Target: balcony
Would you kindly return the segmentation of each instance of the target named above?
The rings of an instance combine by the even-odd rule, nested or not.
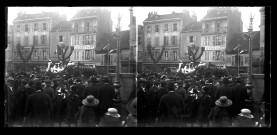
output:
[[[76,28],[72,29],[72,33],[77,34],[77,33],[80,34],[95,33],[96,33],[97,29],[97,27],[95,26],[93,27],[86,27]]]
[[[217,28],[204,28],[202,32],[204,33],[202,34],[220,34],[228,32],[227,31],[227,27],[219,27]]]

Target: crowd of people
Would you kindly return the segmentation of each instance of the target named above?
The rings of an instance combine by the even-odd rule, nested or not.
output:
[[[164,73],[142,73],[137,75],[137,93],[138,103],[137,107],[138,119],[138,127],[259,127],[263,122],[258,118],[254,118],[251,112],[252,109],[248,107],[245,100],[249,98],[247,90],[243,84],[244,84],[243,80],[239,77],[231,77],[233,78],[223,77],[217,80],[213,78],[207,78],[197,79],[197,76],[186,76],[185,78],[178,76],[174,76]]]
[[[121,117],[120,112],[121,108],[116,107],[116,98],[119,94],[115,87],[111,83],[109,76],[100,76],[102,75],[92,76],[87,79],[81,77],[65,76],[52,78],[47,76],[40,76],[39,74],[33,73],[19,72],[21,73],[5,73],[5,82],[4,87],[5,99],[4,103],[5,109],[4,118],[5,116],[4,126],[9,127],[21,126],[22,127],[59,127],[63,126],[74,127],[131,127],[136,126],[136,98],[132,97],[126,106],[129,114],[127,117]]]

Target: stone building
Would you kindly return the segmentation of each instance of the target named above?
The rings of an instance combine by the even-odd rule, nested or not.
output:
[[[150,70],[154,68],[155,68],[156,71],[162,71],[166,68],[173,67],[178,67],[178,63],[180,55],[181,37],[181,32],[183,28],[184,28],[191,23],[191,22],[196,21],[196,16],[190,15],[188,11],[184,10],[184,12],[180,13],[172,12],[171,14],[159,15],[156,12],[148,14],[148,18],[143,22],[144,26],[143,25],[144,31],[144,46],[142,51],[144,55],[143,56],[143,62],[144,70]],[[157,67],[153,67],[153,62],[150,57],[149,53],[148,55],[147,47],[149,45],[151,46],[151,50],[154,57],[155,58],[157,58],[160,53],[162,49],[162,46],[165,46],[165,50],[161,59],[157,64]]]
[[[138,44],[137,51],[137,72],[140,73],[143,71],[143,55],[144,39],[144,34],[143,27],[142,25],[138,25],[138,30],[137,28],[138,32],[137,31],[138,35],[138,39],[137,44]]]
[[[56,52],[57,48],[57,44],[58,45],[64,44],[65,46],[69,46],[69,48],[65,55],[66,56],[68,56],[70,51],[71,40],[70,36],[71,32],[71,22],[69,21],[63,21],[53,28],[50,32],[50,55],[49,59],[56,62],[59,62],[58,56]],[[67,63],[69,60],[68,58]]]
[[[186,62],[191,62],[188,57],[188,46],[196,45],[197,46],[201,47],[201,33],[202,29],[201,26],[202,26],[201,22],[192,22],[192,23],[187,26],[187,27],[182,30],[181,35],[181,40],[180,53],[180,57],[179,59],[183,62],[188,63]],[[198,56],[200,52],[200,48],[199,50],[196,56]],[[200,61],[200,60],[201,59],[197,60]]]
[[[74,46],[74,50],[72,56],[71,54],[70,60],[74,62],[79,62],[86,65],[90,65],[94,67],[96,66],[97,60],[98,58],[96,57],[95,50],[97,44],[102,37],[103,37],[104,33],[111,32],[112,30],[111,12],[106,9],[96,7],[98,8],[85,8],[78,11],[73,17],[70,21],[71,21],[71,45]]]
[[[246,35],[247,35],[248,32],[245,32],[241,33],[235,34],[234,38],[230,39],[226,49],[226,68],[228,69],[229,73],[234,75],[238,75],[238,73],[247,73],[249,62],[248,63],[249,57],[249,41]],[[260,51],[260,31],[255,31],[253,32],[252,51],[252,72],[253,74],[257,74],[259,70]],[[238,45],[239,44],[240,45],[238,49],[236,48]]]
[[[226,55],[225,50],[229,42],[234,36],[237,33],[242,33],[242,26],[241,13],[239,12],[237,7],[213,7],[209,9],[208,10],[206,16],[201,20],[202,24],[201,42],[201,46],[205,47],[205,50],[203,55],[202,56],[201,60],[202,62],[214,64],[215,66],[222,67],[226,67],[225,63],[226,57]]]
[[[18,13],[18,17],[13,20],[14,42],[14,48],[19,42],[24,48],[23,55],[25,56],[29,53],[31,49],[31,45],[34,45],[34,50],[32,54],[31,58],[26,67],[27,69],[25,70],[33,70],[34,67],[39,66],[47,66],[48,58],[49,60],[50,44],[50,31],[57,25],[61,22],[66,20],[66,17],[56,12],[41,12],[43,13],[32,14]],[[22,61],[18,54],[17,50],[15,48],[14,51],[14,67],[16,71],[20,70],[22,65]]]
[[[9,71],[13,69],[13,61],[12,57],[13,53],[12,53],[14,48],[13,47],[13,27],[12,25],[8,25],[7,31],[7,35],[6,40],[7,38],[6,42],[7,40],[5,47],[6,47],[5,50],[5,71]]]

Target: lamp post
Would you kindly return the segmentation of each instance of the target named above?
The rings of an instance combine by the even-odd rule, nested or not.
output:
[[[252,48],[253,32],[252,34],[253,30],[253,24],[252,26],[253,21],[253,17],[251,13],[250,18],[250,25],[248,30],[249,42],[249,60],[248,64],[249,62],[248,69],[248,74],[246,86],[248,95],[248,99],[246,99],[246,104],[252,112],[253,108],[253,104],[254,102],[253,95],[253,90],[252,92],[254,85],[253,87],[252,80]]]
[[[238,59],[238,75],[239,77],[239,72],[240,64],[240,60],[239,49],[240,45],[238,43],[238,53],[237,51]]]

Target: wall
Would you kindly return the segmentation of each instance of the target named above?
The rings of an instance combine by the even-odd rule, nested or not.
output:
[[[189,60],[187,56],[184,54],[188,53],[188,49],[187,47],[192,45],[193,44],[197,46],[201,47],[201,36],[200,32],[182,32],[181,35],[181,43],[179,51],[180,49],[180,58],[183,62]],[[189,37],[190,36],[195,36],[195,42],[193,43],[189,43],[188,39]]]
[[[61,61],[59,60],[58,60],[58,56],[59,55],[55,54],[57,47],[57,45],[64,44],[65,44],[65,45],[70,47],[71,42],[70,33],[72,31],[64,31],[62,32],[50,32],[50,59],[53,61]],[[65,42],[59,43],[59,36],[62,35],[63,35],[64,41]],[[69,48],[65,56],[65,57],[68,56],[71,49]],[[69,62],[69,59],[68,60]]]

